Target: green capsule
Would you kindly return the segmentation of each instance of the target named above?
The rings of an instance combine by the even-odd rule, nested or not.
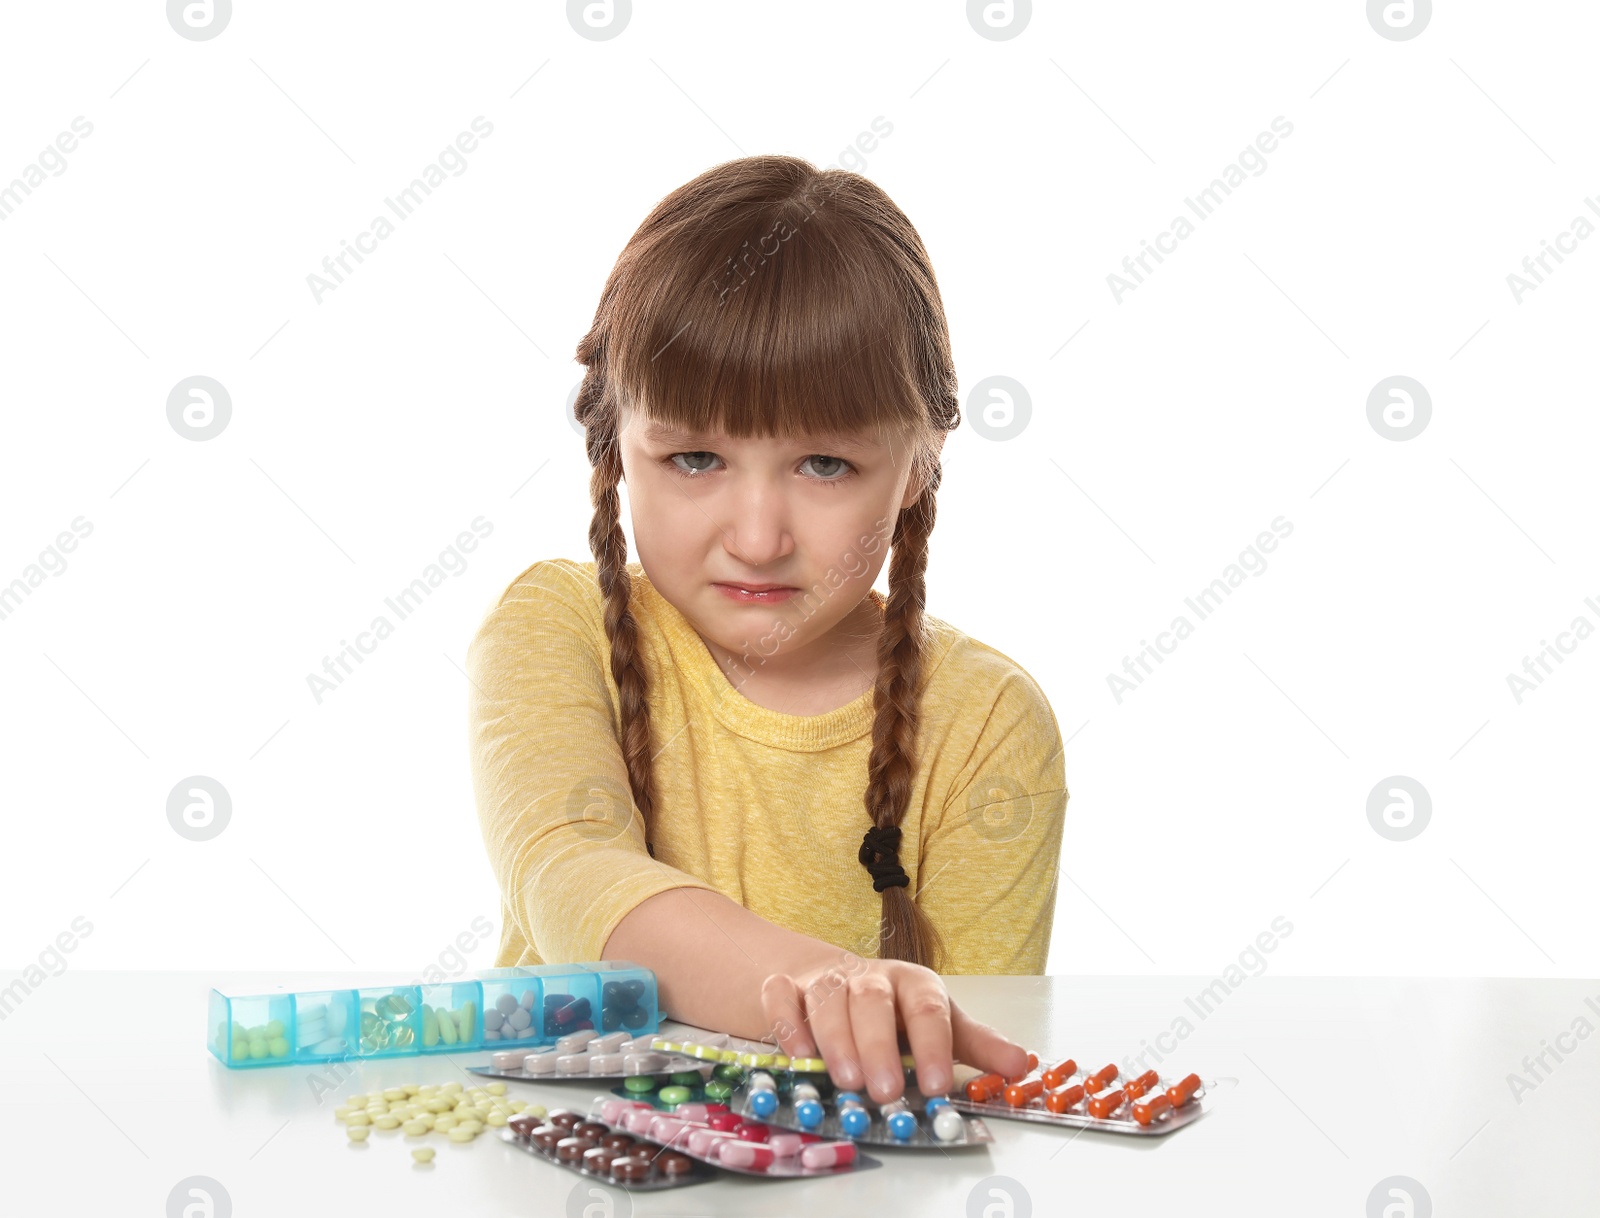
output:
[[[699,1086],[702,1081],[702,1075],[697,1071],[684,1071],[671,1074],[671,1084],[682,1087],[692,1087]]]
[[[644,1075],[634,1075],[624,1079],[623,1086],[627,1091],[641,1094],[656,1090],[656,1080],[650,1076]]]
[[[658,1097],[662,1104],[673,1106],[687,1102],[690,1098],[691,1092],[689,1087],[680,1085],[669,1085],[660,1089]]]
[[[707,1082],[704,1087],[704,1094],[708,1100],[721,1101],[727,1100],[734,1090],[734,1085],[722,1079],[714,1079]]]
[[[716,1067],[714,1074],[716,1078],[730,1082],[736,1085],[743,1081],[743,1071],[740,1066],[730,1063],[725,1063]]]

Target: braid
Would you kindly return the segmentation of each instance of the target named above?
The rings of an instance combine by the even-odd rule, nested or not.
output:
[[[941,481],[938,460],[933,457],[929,482],[915,502],[899,513],[891,544],[889,592],[879,650],[879,670],[875,686],[873,731],[865,805],[878,834],[889,834],[888,841],[898,844],[899,826],[906,812],[916,768],[916,744],[924,642],[925,576],[929,539],[936,517],[935,491]],[[883,887],[879,957],[907,960],[937,970],[942,945],[937,931],[903,884]]]
[[[622,748],[633,799],[646,823],[647,839],[653,806],[647,678],[639,650],[637,624],[630,610],[631,577],[627,567],[627,542],[621,526],[618,487],[623,469],[617,434],[617,412],[614,401],[607,400],[604,357],[593,361],[575,402],[575,416],[585,427],[586,447],[592,467],[590,490],[594,511],[589,530],[589,546],[596,559],[598,582],[604,601],[604,622],[609,644],[611,673],[620,694]]]

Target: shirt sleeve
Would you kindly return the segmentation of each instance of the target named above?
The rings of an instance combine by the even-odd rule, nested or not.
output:
[[[649,896],[678,887],[713,887],[696,877],[659,862],[647,853],[644,820],[633,800],[621,747],[615,689],[601,663],[607,647],[597,590],[586,589],[586,573],[559,559],[530,566],[508,589],[481,625],[468,651],[469,752],[480,827],[508,913],[541,961],[565,963],[601,960],[606,940],[626,914]]]
[[[941,973],[1043,975],[1051,941],[1065,810],[1070,795],[1065,783],[1063,744],[1054,714],[1041,688],[1021,670],[1005,680],[980,733],[971,757],[949,789],[940,822],[921,844],[918,903],[942,934],[945,952]]]

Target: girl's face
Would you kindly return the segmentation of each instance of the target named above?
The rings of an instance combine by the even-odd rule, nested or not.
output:
[[[623,465],[639,562],[656,590],[682,613],[709,644],[773,674],[837,667],[835,649],[824,640],[866,597],[886,559],[898,511],[916,501],[921,481],[913,476],[910,447],[904,436],[880,439],[864,434],[793,441],[673,433],[634,412],[624,411],[620,436]],[[787,599],[763,603],[732,598],[718,586],[778,585],[796,590]],[[834,642],[860,650],[863,642],[847,627]]]

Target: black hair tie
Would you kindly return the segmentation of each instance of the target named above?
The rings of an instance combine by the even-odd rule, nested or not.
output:
[[[875,826],[866,832],[858,854],[858,859],[872,877],[874,890],[881,893],[885,888],[892,886],[909,886],[909,878],[898,862],[898,848],[902,832],[898,826],[881,827]]]

